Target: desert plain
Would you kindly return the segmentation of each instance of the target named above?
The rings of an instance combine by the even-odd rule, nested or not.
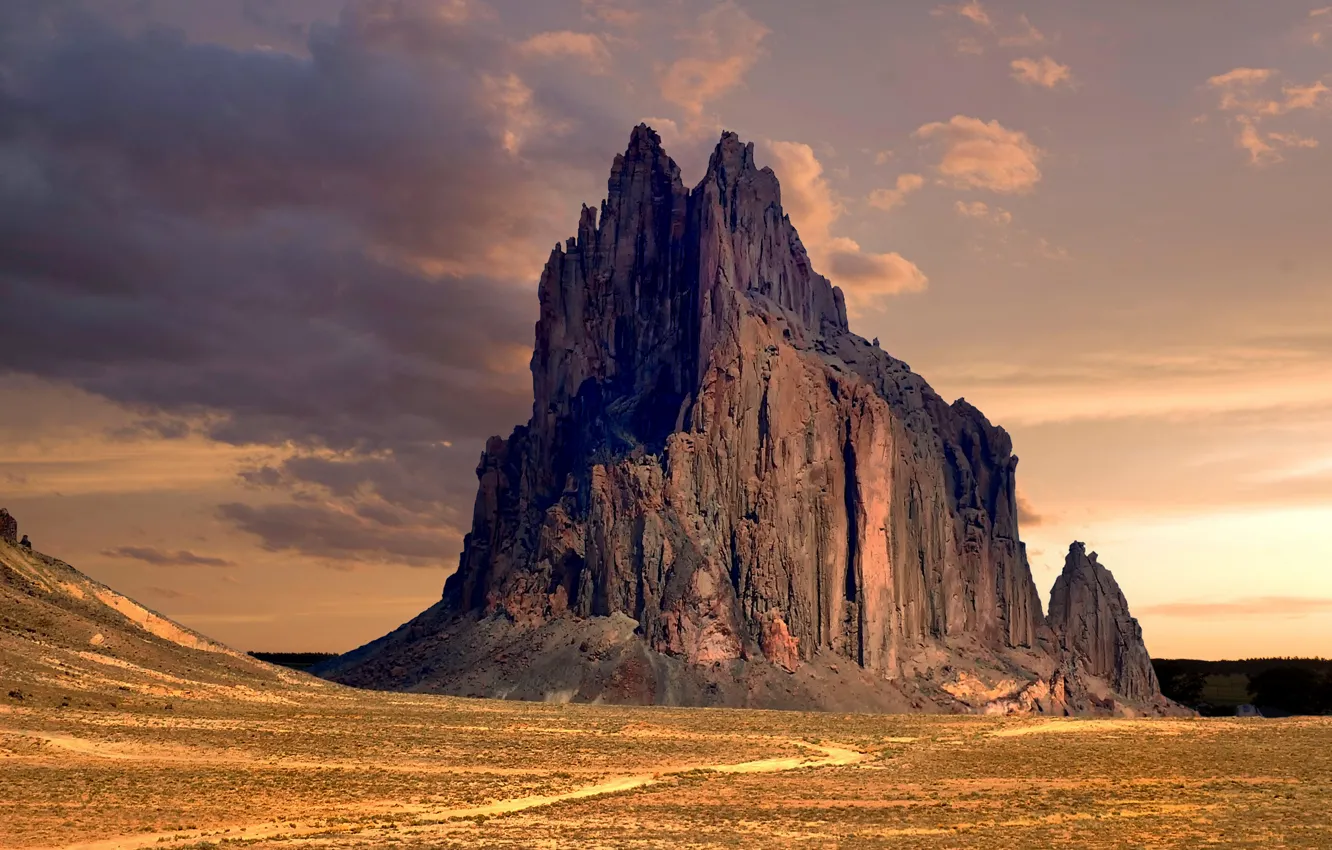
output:
[[[736,847],[749,846],[943,848],[1052,847],[1332,847],[1332,718],[1126,720],[834,714],[518,702],[356,691],[283,670],[267,688],[198,688],[183,680],[142,688],[151,673],[121,669],[131,683],[104,691],[49,691],[0,703],[0,845],[7,848],[398,847]]]

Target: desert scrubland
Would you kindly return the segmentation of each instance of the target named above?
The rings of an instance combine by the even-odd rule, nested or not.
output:
[[[1172,846],[1317,847],[1332,846],[1332,718],[1276,720],[1102,720],[864,715],[543,704],[362,692],[295,679],[237,700],[218,694],[164,698],[135,691],[75,692],[63,708],[10,697],[0,709],[0,842],[4,847],[534,847],[890,846],[895,848]]]

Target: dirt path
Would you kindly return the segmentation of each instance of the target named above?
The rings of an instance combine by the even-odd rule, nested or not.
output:
[[[627,791],[655,784],[664,777],[694,772],[750,774],[780,772],[798,769],[854,765],[868,758],[868,754],[850,748],[792,740],[791,744],[821,753],[822,757],[808,758],[793,757],[765,759],[739,763],[667,768],[653,772],[619,777],[559,794],[513,798],[481,806],[451,809],[423,805],[392,808],[391,813],[417,815],[414,826],[436,824],[464,818],[499,816],[559,803]],[[184,831],[135,835],[70,845],[64,850],[139,850],[150,847],[159,848],[205,840],[255,840],[275,838],[298,838],[356,832],[364,837],[367,829],[376,826],[373,818],[357,822],[330,824],[321,824],[286,821]]]

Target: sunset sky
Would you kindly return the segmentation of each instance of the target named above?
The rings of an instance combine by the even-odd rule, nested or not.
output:
[[[169,616],[242,649],[345,651],[396,626],[436,600],[468,528],[483,441],[529,418],[537,275],[553,244],[574,233],[580,204],[602,199],[611,162],[640,120],[653,125],[693,186],[722,128],[739,132],[781,179],[784,203],[819,269],[847,292],[853,329],[907,362],[949,400],[963,395],[1014,436],[1025,515],[1021,526],[1039,589],[1048,594],[1071,540],[1085,541],[1122,584],[1154,657],[1332,656],[1332,7],[1289,0],[890,2],[839,0],[11,0],[0,4],[0,497],[37,546]]]

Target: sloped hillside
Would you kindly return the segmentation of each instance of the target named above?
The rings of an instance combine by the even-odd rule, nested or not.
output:
[[[259,702],[287,699],[282,690],[334,687],[318,680],[259,661],[213,641],[96,582],[64,562],[0,538],[0,704],[97,706],[148,701],[165,705],[180,699],[234,699]]]

